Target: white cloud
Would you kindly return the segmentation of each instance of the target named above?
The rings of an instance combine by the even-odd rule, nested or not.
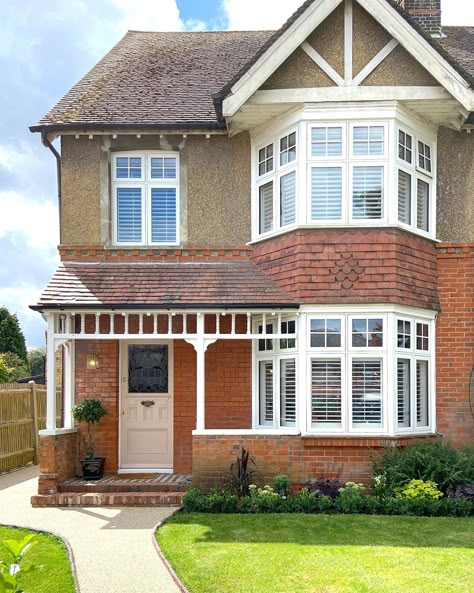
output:
[[[442,21],[444,26],[455,25],[471,26],[474,25],[474,4],[469,0],[442,0]]]
[[[305,0],[223,0],[223,8],[227,15],[228,21],[228,28],[231,30],[261,30],[276,29],[280,27],[303,2]]]
[[[184,28],[183,23],[179,15],[179,11],[176,0],[111,0],[123,13],[123,20],[117,24],[119,27],[123,26],[127,29],[149,30],[172,31],[178,31]]]

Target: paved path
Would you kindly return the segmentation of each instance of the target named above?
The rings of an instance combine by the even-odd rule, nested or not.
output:
[[[152,541],[153,527],[160,521],[169,516],[174,509],[168,508],[61,508],[31,508],[30,497],[37,489],[38,467],[30,467],[0,477],[0,523],[43,529],[57,533],[67,539],[73,551],[81,593],[179,593],[178,589],[157,554]]]

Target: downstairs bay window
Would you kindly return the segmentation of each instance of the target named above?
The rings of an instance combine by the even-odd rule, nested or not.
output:
[[[282,320],[279,329],[276,321],[266,322],[266,336],[257,342],[254,349],[254,386],[255,428],[298,428],[302,434],[384,435],[421,434],[434,431],[434,314],[419,316],[404,309],[389,307],[363,312],[359,309],[348,312],[336,307],[332,310],[315,309],[301,312],[298,320]],[[282,334],[296,332],[296,327],[300,328],[296,338],[280,339]],[[262,334],[264,328],[260,322],[257,331]],[[278,333],[279,339],[269,337]],[[304,326],[306,335],[300,335]]]

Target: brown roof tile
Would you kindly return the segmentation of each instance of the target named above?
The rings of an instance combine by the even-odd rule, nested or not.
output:
[[[240,261],[236,262],[212,262],[200,263],[188,262],[166,263],[86,263],[61,263],[34,308],[94,306],[98,307],[123,305],[140,307],[146,305],[166,308],[191,306],[260,306],[265,305],[296,306],[296,302],[250,261]]]

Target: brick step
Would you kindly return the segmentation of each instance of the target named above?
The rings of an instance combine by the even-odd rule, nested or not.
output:
[[[112,506],[116,507],[123,506],[180,506],[184,492],[172,492],[161,493],[153,492],[130,492],[96,493],[72,492],[43,495],[35,495],[31,497],[31,503],[33,507],[93,507]]]
[[[189,489],[190,485],[186,484],[157,482],[158,483],[112,483],[110,482],[106,483],[96,482],[98,483],[85,482],[81,483],[76,481],[73,483],[64,483],[58,484],[58,492],[63,493],[119,493],[154,493],[158,495],[162,493],[177,492],[185,492]]]

